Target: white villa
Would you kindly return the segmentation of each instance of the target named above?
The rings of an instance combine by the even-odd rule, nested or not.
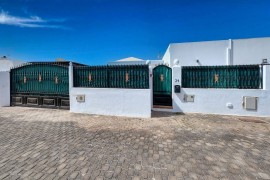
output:
[[[260,38],[211,41],[176,43],[170,44],[165,53],[162,60],[147,60],[131,57],[108,63],[109,66],[77,67],[81,65],[75,63],[63,64],[66,69],[61,68],[67,75],[63,87],[65,86],[68,93],[66,97],[62,99],[64,104],[69,107],[71,112],[80,113],[124,116],[137,117],[151,117],[152,111],[161,111],[191,113],[202,113],[247,116],[270,116],[270,65],[270,38]],[[28,101],[42,107],[47,103],[51,102],[50,106],[61,106],[61,105],[53,103],[60,100],[45,98],[42,103],[37,100],[45,97],[41,96],[28,98],[29,94],[25,95],[18,94],[11,98],[10,81],[9,72],[0,72],[0,106],[8,106],[18,102],[22,105],[27,105]],[[32,78],[38,84],[42,85],[43,77],[38,71],[36,77]],[[50,82],[57,90],[59,81],[58,76],[52,77]],[[21,80],[13,83],[21,83],[20,87],[29,82],[25,74],[24,77],[17,77]],[[0,67],[6,71],[10,69],[11,65],[3,65],[6,60],[0,60]],[[137,80],[139,86],[137,88],[130,83],[130,78],[133,78],[132,83]],[[112,74],[108,79],[108,72],[106,68],[116,68],[111,72]],[[108,86],[103,84],[113,81],[119,84]],[[40,66],[54,66],[56,63],[47,64]],[[97,71],[93,74],[94,70],[103,69],[102,71]],[[129,68],[121,70],[121,66]],[[96,82],[100,77],[100,81]],[[103,78],[107,78],[105,82]],[[107,72],[103,74],[100,72]]]
[[[157,111],[168,111],[173,112],[196,113],[225,114],[232,115],[255,116],[270,116],[269,103],[270,105],[270,38],[266,38],[259,38],[211,41],[199,42],[171,43],[166,51],[162,60],[156,60],[152,61],[146,60],[144,62],[149,64],[152,73],[153,68],[158,64],[165,64],[172,68],[172,103],[171,107],[153,106],[153,83],[151,80],[150,87],[151,109]],[[181,69],[185,66],[215,66],[248,65],[260,65],[262,68],[262,87],[258,89],[210,88],[183,88],[181,82],[182,78]],[[113,64],[127,64],[131,62],[123,60],[114,62]],[[174,92],[174,87],[178,85],[181,87],[181,92],[179,93]],[[131,63],[138,64],[143,64],[142,60],[136,61],[135,60]],[[246,107],[250,101],[253,108],[250,109]]]

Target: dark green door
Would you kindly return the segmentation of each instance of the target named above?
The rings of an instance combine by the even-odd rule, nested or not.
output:
[[[172,106],[172,70],[170,67],[163,65],[159,65],[153,69],[153,105],[166,106]]]

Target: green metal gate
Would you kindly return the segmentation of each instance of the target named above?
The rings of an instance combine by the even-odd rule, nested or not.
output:
[[[159,65],[153,69],[153,105],[160,106],[172,106],[172,70],[170,67],[163,65]]]
[[[11,105],[18,106],[30,106],[41,107],[62,108],[69,109],[69,62],[38,62],[36,63],[29,63],[17,68],[11,69],[10,75],[11,81]]]

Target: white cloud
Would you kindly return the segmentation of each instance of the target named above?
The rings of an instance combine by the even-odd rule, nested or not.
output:
[[[43,19],[37,16],[23,17],[13,16],[8,14],[7,12],[3,11],[0,14],[0,24],[7,25],[17,26],[21,27],[38,28],[63,28],[62,26],[47,24],[50,22],[48,21]]]

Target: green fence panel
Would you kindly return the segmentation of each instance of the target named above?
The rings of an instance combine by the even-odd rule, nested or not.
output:
[[[60,63],[34,63],[32,64],[30,63],[17,68],[11,69],[11,93],[17,93],[40,94],[50,95],[52,94],[57,95],[69,95],[69,73],[68,66],[65,66]]]
[[[119,88],[142,89],[149,89],[149,69],[148,65],[111,65],[109,66],[84,66],[82,67],[78,66],[74,67],[73,72],[74,78],[74,87],[78,87],[99,88]]]
[[[187,88],[229,88],[250,89],[258,89],[262,87],[262,82],[261,69],[260,65],[237,65],[233,66],[186,66],[182,67],[182,87]]]

